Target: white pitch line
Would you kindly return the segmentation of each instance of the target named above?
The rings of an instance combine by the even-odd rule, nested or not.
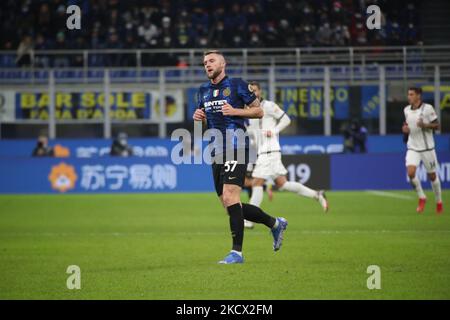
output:
[[[79,237],[88,236],[111,236],[116,237],[139,236],[159,236],[164,235],[181,236],[206,236],[227,235],[227,232],[203,232],[199,231],[199,232],[130,232],[88,233],[54,233],[50,232],[38,233],[0,233],[0,237],[70,237],[75,236]],[[290,230],[289,233],[309,235],[323,234],[323,235],[346,234],[417,234],[424,233],[429,234],[450,233],[450,230],[388,230],[382,229],[380,230]],[[246,235],[256,235],[267,234],[267,232],[254,230],[252,231],[246,231]]]
[[[406,195],[398,194],[390,192],[381,191],[373,190],[366,190],[366,194],[367,193],[374,195],[383,197],[387,197],[404,200],[413,200],[414,198],[410,196]]]

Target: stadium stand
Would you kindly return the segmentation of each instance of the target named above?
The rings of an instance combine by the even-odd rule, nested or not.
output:
[[[73,56],[43,57],[32,61],[27,53],[33,50],[123,49],[188,48],[224,47],[228,48],[281,47],[317,47],[405,45],[422,45],[422,27],[419,2],[415,0],[391,1],[369,1],[383,7],[382,32],[373,32],[365,28],[366,8],[368,1],[343,0],[301,1],[274,1],[270,0],[248,1],[234,1],[229,5],[217,0],[209,1],[192,0],[186,1],[160,1],[76,0],[68,1],[66,5],[77,4],[82,8],[83,29],[75,32],[65,29],[66,3],[60,0],[44,1],[19,1],[7,0],[0,3],[0,23],[3,32],[0,37],[0,50],[17,50],[17,58],[1,62],[3,67],[26,66],[33,62],[36,67],[53,67],[82,66],[82,55]],[[108,58],[91,56],[90,64],[96,66],[133,66],[137,63],[134,55],[117,55]],[[173,56],[163,56],[143,61],[143,66],[174,65],[184,62]]]

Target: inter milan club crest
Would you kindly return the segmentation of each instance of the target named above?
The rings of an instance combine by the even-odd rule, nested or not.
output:
[[[231,93],[230,88],[228,88],[228,87],[224,89],[223,94],[224,97],[228,97],[230,94]]]
[[[213,97],[217,97],[219,94],[219,90],[217,89],[215,90],[213,90]]]

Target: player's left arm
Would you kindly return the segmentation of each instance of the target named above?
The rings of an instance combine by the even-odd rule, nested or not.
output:
[[[237,79],[235,80],[237,95],[240,99],[248,108],[234,108],[230,105],[226,104],[222,107],[222,111],[224,115],[229,116],[237,116],[247,118],[261,118],[264,116],[264,112],[261,107],[260,102],[257,98],[252,89],[251,85],[241,79]]]
[[[223,115],[230,116],[235,116],[247,118],[262,118],[264,114],[263,110],[260,105],[260,102],[256,97],[255,100],[251,103],[245,108],[234,108],[229,104],[227,103],[222,106],[222,111]]]
[[[422,118],[417,122],[417,126],[421,128],[426,129],[439,130],[440,128],[440,124],[437,116],[435,111],[433,107],[429,107],[431,108],[428,108],[428,112],[426,112],[425,117],[427,118],[428,122],[429,123],[424,123]]]
[[[427,129],[438,130],[440,129],[440,124],[438,120],[439,119],[436,119],[430,123],[426,124],[423,124],[423,127]]]
[[[290,117],[276,104],[273,105],[273,110],[272,114],[278,122],[273,131],[274,134],[278,134],[290,125],[291,121]]]

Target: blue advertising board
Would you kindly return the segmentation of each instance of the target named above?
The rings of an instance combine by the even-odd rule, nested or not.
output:
[[[405,157],[406,153],[394,153],[390,154],[364,154],[342,155],[330,155],[331,159],[330,163],[331,167],[331,190],[361,190],[374,189],[378,190],[389,189],[410,189],[406,173],[405,164]],[[450,188],[450,152],[441,152],[436,154],[440,165],[437,173],[439,176],[442,184],[442,188]],[[429,183],[425,183],[427,180],[426,170],[422,164],[417,170],[416,175],[422,182],[424,188],[430,188]]]
[[[111,193],[118,192],[122,193],[135,192],[141,193],[170,192],[197,192],[213,190],[213,185],[210,168],[207,164],[197,165],[175,165],[168,161],[160,161],[151,159],[125,158],[73,159],[41,158],[18,158],[13,161],[5,159],[0,159],[0,193],[6,194],[11,193]]]
[[[30,158],[20,157],[18,158],[0,158],[0,194],[45,193],[53,194],[82,193],[146,193],[169,192],[210,192],[214,190],[210,166],[206,164],[184,164],[176,165],[168,158],[161,159],[125,158],[113,158],[109,157],[89,159]],[[299,181],[317,189],[322,188],[334,190],[365,190],[410,189],[406,175],[404,160],[405,153],[393,154],[364,154],[302,155],[284,156],[284,161],[289,172],[288,179]],[[450,152],[439,152],[438,157],[440,165],[437,172],[444,188],[450,188]],[[422,165],[417,172],[418,178],[423,182],[427,181],[427,174]],[[429,183],[423,183],[423,188],[429,188]]]
[[[341,153],[343,150],[343,136],[280,136],[280,143],[283,154],[324,154]],[[70,157],[81,158],[93,158],[109,156],[110,147],[113,141],[109,139],[57,139],[49,141],[49,145],[53,146],[58,145],[62,148],[66,148]],[[161,158],[170,157],[171,149],[179,142],[168,139],[150,138],[131,138],[127,140],[133,148],[135,157],[152,158]],[[401,135],[388,135],[386,136],[369,136],[367,142],[367,148],[369,153],[382,153],[403,152],[406,148]],[[2,139],[0,142],[0,157],[30,157],[32,152],[37,140],[26,139]],[[436,147],[436,151],[450,151],[450,134],[443,134],[439,135],[435,135]]]

